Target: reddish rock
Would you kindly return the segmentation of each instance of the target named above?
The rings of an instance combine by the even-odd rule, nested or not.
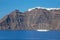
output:
[[[20,10],[16,10],[12,12],[8,15],[7,15],[3,18],[0,20],[0,30],[33,30],[42,29],[55,30],[60,30],[60,10],[51,10],[41,9],[35,8],[37,9],[32,9],[34,10],[23,12],[25,13],[18,11]]]

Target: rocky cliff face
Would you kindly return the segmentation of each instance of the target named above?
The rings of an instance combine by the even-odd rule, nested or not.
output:
[[[53,9],[55,10],[49,10],[40,8],[37,8],[33,9],[32,10],[30,9],[27,11],[23,13],[21,12],[18,11],[20,10],[16,10],[11,13],[12,14],[7,15],[2,19],[0,21],[0,30],[33,30],[42,29],[55,30],[60,30],[60,8],[59,10]]]
[[[20,30],[26,29],[25,17],[25,13],[24,15],[23,13],[18,11],[19,10],[16,10],[14,11],[10,14],[5,16],[4,18],[0,20],[0,29],[3,30],[17,30],[22,29]]]

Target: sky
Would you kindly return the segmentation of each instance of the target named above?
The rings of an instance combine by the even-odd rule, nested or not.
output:
[[[22,11],[20,12],[25,12],[26,11],[30,8],[37,7],[41,7],[54,8],[60,8],[60,0],[0,0],[0,20],[2,18],[6,15],[17,9],[18,10]]]

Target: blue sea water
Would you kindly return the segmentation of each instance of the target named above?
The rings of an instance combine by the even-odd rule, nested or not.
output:
[[[60,40],[60,31],[51,31],[43,32],[31,30],[21,30],[15,31],[7,30],[3,31],[4,30],[0,31],[0,40]]]

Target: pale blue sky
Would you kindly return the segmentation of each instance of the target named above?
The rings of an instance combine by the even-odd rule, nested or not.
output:
[[[21,10],[19,11],[23,12],[30,8],[37,7],[38,6],[52,8],[50,7],[55,8],[60,8],[60,0],[0,0],[0,18],[1,18],[8,14],[16,9]]]

